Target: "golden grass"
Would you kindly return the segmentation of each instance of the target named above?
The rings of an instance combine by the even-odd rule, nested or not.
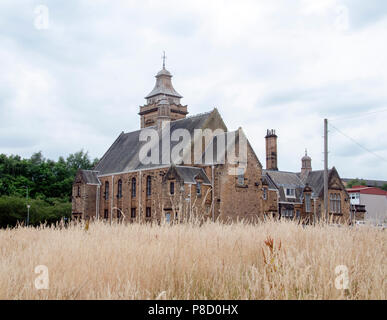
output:
[[[20,227],[13,229],[0,230],[0,299],[306,299],[386,299],[386,251],[387,231],[370,227],[353,228],[328,226],[304,227],[291,222],[268,222],[256,225],[238,223],[230,224],[206,223],[201,226],[194,224],[185,224],[170,226],[154,226],[139,224],[106,224],[99,222],[91,224],[86,231],[84,225],[72,226],[67,228],[41,227],[37,229]],[[36,265],[47,265],[49,272],[49,290],[36,290],[34,283],[37,276],[34,271]],[[339,291],[335,286],[335,268],[339,265],[347,265],[349,273],[349,289]]]

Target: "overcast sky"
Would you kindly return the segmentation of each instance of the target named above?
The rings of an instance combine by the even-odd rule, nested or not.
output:
[[[323,169],[323,118],[328,118],[334,126],[375,154],[366,151],[331,127],[329,138],[329,166],[335,166],[341,176],[387,180],[387,0],[345,0],[159,1],[104,1],[100,0],[28,1],[0,0],[0,153],[15,154],[28,157],[40,149],[46,158],[55,159],[83,149],[93,157],[101,157],[122,131],[128,132],[140,128],[139,107],[145,103],[144,97],[153,89],[156,73],[161,69],[163,49],[167,56],[166,67],[173,75],[174,88],[183,96],[182,103],[187,104],[190,115],[209,111],[217,107],[230,131],[242,127],[261,161],[265,165],[265,129],[276,129],[278,141],[279,170],[299,172],[305,147],[312,158],[313,169]]]

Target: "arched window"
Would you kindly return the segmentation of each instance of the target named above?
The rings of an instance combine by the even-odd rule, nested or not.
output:
[[[135,198],[136,196],[136,178],[132,178],[131,191],[132,197]]]
[[[117,198],[122,198],[122,180],[120,179],[119,178],[118,183]]]
[[[146,188],[146,192],[147,196],[150,196],[151,194],[151,176],[147,176]]]
[[[107,180],[105,183],[105,189],[104,196],[105,200],[107,200],[109,196],[109,183]]]
[[[174,182],[170,182],[170,194],[173,195],[174,195]]]

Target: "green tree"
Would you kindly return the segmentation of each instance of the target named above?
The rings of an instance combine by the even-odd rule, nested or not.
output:
[[[361,186],[366,186],[366,182],[363,180],[362,179],[360,180],[357,178],[352,180],[347,183],[347,188],[352,188],[354,186],[363,185]]]
[[[18,221],[24,221],[26,214],[26,195],[28,186],[30,202],[31,206],[30,211],[30,220],[32,224],[42,221],[57,221],[59,217],[71,214],[71,198],[72,186],[77,169],[92,169],[98,161],[98,159],[90,160],[88,153],[82,150],[70,155],[67,158],[61,157],[56,161],[45,159],[41,151],[35,153],[28,159],[22,159],[21,156],[0,154],[0,226],[13,225]]]

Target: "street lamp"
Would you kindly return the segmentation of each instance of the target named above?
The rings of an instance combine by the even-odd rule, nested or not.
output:
[[[28,227],[29,223],[29,215],[30,205],[28,203],[28,194],[29,196],[28,191],[28,186],[24,186],[26,187],[26,194],[27,210],[27,222],[26,224]]]
[[[30,206],[28,203],[27,208],[27,227],[29,224],[29,212]]]

